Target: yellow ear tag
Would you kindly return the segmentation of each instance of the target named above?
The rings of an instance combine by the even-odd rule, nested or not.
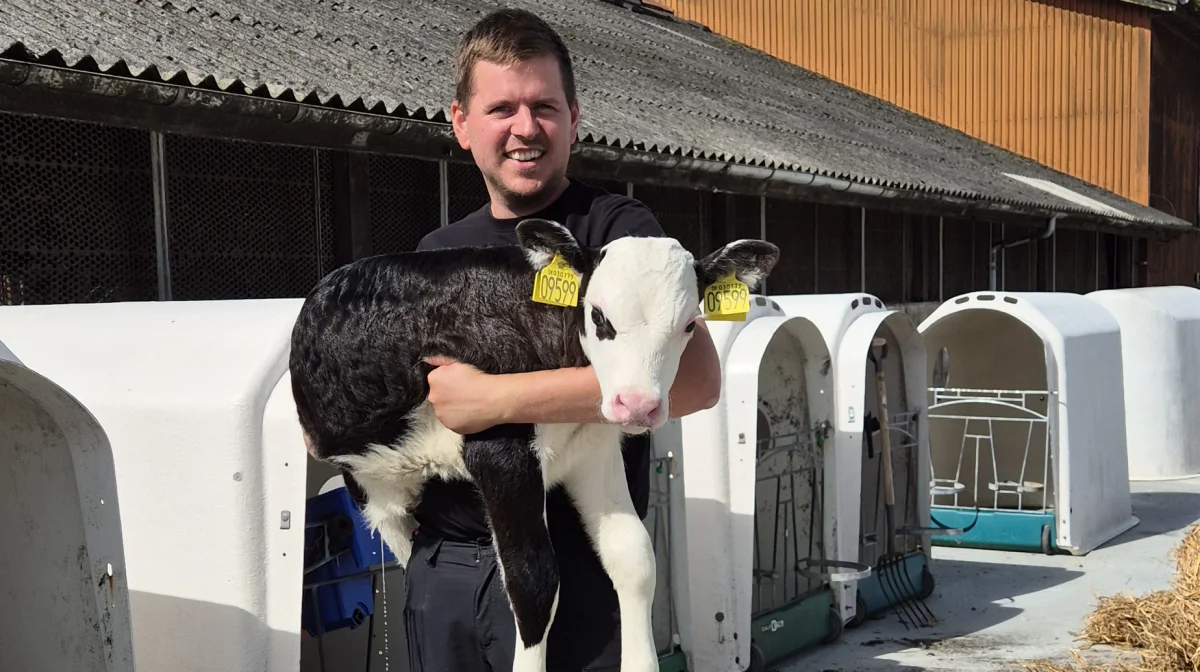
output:
[[[579,278],[560,253],[557,252],[549,264],[538,272],[535,277],[532,298],[536,302],[563,307],[575,307],[578,303]]]
[[[736,279],[735,274],[731,273],[720,278],[705,289],[704,298],[704,311],[706,320],[723,321],[744,321],[750,308],[749,289],[746,284]]]

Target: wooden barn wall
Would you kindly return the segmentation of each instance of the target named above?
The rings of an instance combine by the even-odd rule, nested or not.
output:
[[[437,161],[402,156],[305,149],[292,146],[170,135],[165,143],[171,203],[179,210],[171,222],[171,283],[179,299],[301,297],[321,275],[352,258],[411,249],[440,224],[442,209],[451,222],[486,204],[487,194],[478,169],[468,163],[447,163],[444,193]],[[0,113],[0,304],[157,299],[152,186],[145,180],[150,163],[147,132]],[[987,289],[990,242],[1038,234],[1042,229],[808,202],[618,182],[592,182],[614,193],[631,193],[652,209],[666,231],[699,257],[734,239],[763,236],[781,246],[782,259],[765,286],[769,294],[871,292],[890,304],[937,302],[965,292]],[[1134,265],[1131,239],[1061,228],[1049,239],[1006,250],[998,256],[999,289],[1085,292],[1109,286],[1128,286]],[[262,191],[262,175],[273,176],[268,188],[292,190],[293,208],[267,208],[256,214],[256,225],[235,236],[223,233],[230,220],[226,209],[202,207],[213,199],[209,177],[219,179],[237,203],[273,203],[271,197],[247,198]],[[120,179],[70,181],[70,171],[77,165],[105,167]],[[57,156],[41,151],[30,138],[59,140]],[[42,162],[38,179],[29,179],[33,158]],[[81,210],[73,205],[82,202],[101,205]]]
[[[936,302],[967,292],[989,288],[989,242],[1040,236],[1044,227],[1004,225],[982,221],[932,217],[895,211],[867,210],[857,208],[771,198],[765,200],[765,215],[756,196],[693,192],[636,184],[632,192],[656,213],[668,235],[678,236],[695,253],[706,253],[737,238],[758,238],[763,233],[781,248],[781,260],[767,281],[767,294],[789,294],[870,292],[890,304]],[[1000,290],[1089,292],[1099,288],[1131,285],[1131,239],[1059,226],[1054,236],[997,252],[997,286]],[[702,218],[685,218],[688,211],[704,212]]]
[[[1197,74],[1197,66],[1200,62],[1200,44],[1156,23],[1153,34],[1151,90],[1150,163],[1151,194],[1150,205],[1200,226],[1200,78]],[[1167,243],[1150,242],[1146,254],[1147,281],[1154,285],[1177,284],[1196,285],[1200,271],[1200,242],[1194,235]]]
[[[1145,204],[1149,195],[1147,126],[1149,121],[1151,41],[1148,13],[1143,6],[1105,0],[655,0],[681,17],[705,24],[711,30],[862,91]]]

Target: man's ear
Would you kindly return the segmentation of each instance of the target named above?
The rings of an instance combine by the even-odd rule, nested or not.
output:
[[[755,291],[771,272],[776,264],[780,254],[779,247],[766,241],[751,239],[742,239],[729,243],[695,263],[700,292],[702,295],[706,287],[720,278],[733,273],[738,280],[746,284],[751,291]]]
[[[467,132],[466,107],[457,100],[452,101],[450,112],[451,114],[452,129],[461,148],[466,151],[470,151],[470,145],[469,136]]]
[[[516,231],[519,243],[534,270],[540,270],[550,263],[556,253],[561,254],[565,261],[579,274],[584,274],[591,270],[590,255],[586,254],[569,230],[559,223],[549,220],[536,218],[522,220],[516,227]]]

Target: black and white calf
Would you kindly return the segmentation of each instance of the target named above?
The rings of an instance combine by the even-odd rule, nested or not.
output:
[[[507,594],[518,625],[514,672],[542,672],[546,666],[545,640],[557,606],[558,573],[544,518],[545,492],[562,482],[572,498],[620,599],[622,672],[654,672],[659,668],[650,622],[656,575],[652,543],[629,495],[619,441],[621,432],[639,433],[662,426],[669,417],[668,395],[700,311],[703,288],[731,272],[753,289],[772,269],[780,254],[774,245],[753,239],[734,242],[698,261],[674,239],[625,237],[596,250],[581,248],[567,229],[551,221],[531,219],[517,225],[519,246],[415,252],[365,258],[337,269],[320,281],[303,305],[291,338],[290,373],[299,419],[313,456],[337,464],[365,495],[364,516],[405,566],[411,553],[412,510],[427,478],[471,480],[482,494]],[[499,426],[465,438],[443,427],[427,402],[429,366],[421,360],[436,355],[448,356],[494,374],[593,365],[603,395],[601,411],[608,423]],[[579,277],[578,306],[567,308],[532,301],[535,274],[559,253]]]

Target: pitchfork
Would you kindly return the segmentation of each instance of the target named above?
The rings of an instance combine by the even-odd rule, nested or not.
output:
[[[892,604],[895,612],[908,630],[910,621],[918,627],[927,627],[937,622],[936,617],[919,596],[920,591],[913,583],[906,566],[904,553],[896,551],[895,543],[897,532],[894,514],[895,501],[888,408],[883,360],[887,353],[887,340],[883,338],[874,338],[869,358],[873,362],[876,381],[878,422],[881,439],[881,465],[885,510],[885,553],[879,557],[875,570],[886,599]],[[891,600],[889,593],[896,598]],[[905,598],[911,595],[911,600]]]

